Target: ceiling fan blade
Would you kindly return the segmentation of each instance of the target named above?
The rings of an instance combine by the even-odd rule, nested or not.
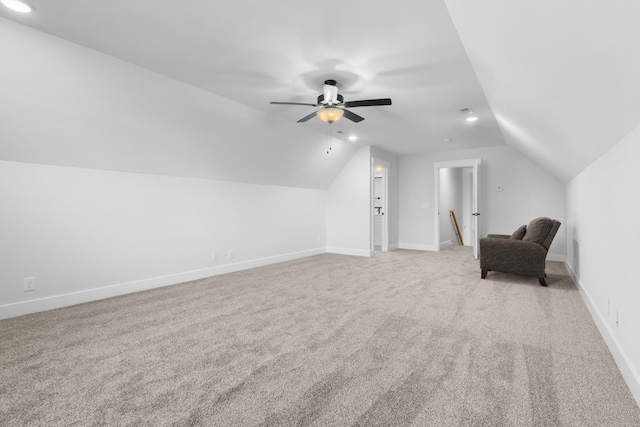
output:
[[[344,117],[356,123],[357,123],[364,120],[364,118],[348,110],[344,109],[343,108],[344,116]]]
[[[306,116],[299,120],[298,119],[298,123],[305,122],[309,120],[318,114],[315,113],[317,112],[314,112]]]
[[[376,106],[391,105],[392,103],[390,98],[384,98],[382,99],[363,100],[344,102],[344,106],[348,108],[360,107],[369,106]]]
[[[310,106],[317,107],[317,105],[315,104],[304,103],[288,102],[270,102],[270,104],[287,105],[295,105]]]

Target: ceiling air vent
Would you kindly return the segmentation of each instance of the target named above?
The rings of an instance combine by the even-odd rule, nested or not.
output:
[[[469,107],[462,107],[464,108],[460,108],[459,111],[461,114],[465,115],[473,113],[473,110]]]

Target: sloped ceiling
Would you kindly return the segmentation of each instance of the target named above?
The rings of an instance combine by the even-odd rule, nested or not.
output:
[[[628,0],[610,2],[573,0],[567,1],[544,0],[531,2],[490,0],[445,0],[451,16],[506,141],[564,182],[567,182],[625,136],[640,123],[640,57],[637,53],[640,39],[640,2]]]
[[[37,13],[23,16],[0,7],[1,55],[10,66],[0,67],[0,77],[7,83],[0,109],[5,121],[0,131],[0,159],[317,188],[325,188],[359,145],[371,145],[397,155],[405,155],[510,144],[561,180],[567,182],[637,125],[640,109],[635,101],[640,90],[640,58],[634,53],[640,5],[629,0],[613,2],[550,1],[524,2],[453,0],[409,0],[391,4],[381,0],[326,1],[322,2],[237,0],[232,2],[147,0],[111,0],[107,2],[31,0]],[[298,125],[296,121],[314,110],[310,107],[269,105],[270,101],[314,102],[325,79],[335,79],[346,100],[391,97],[393,106],[353,109],[366,119],[357,125],[343,118],[332,126],[333,153],[326,155],[328,126],[316,119]],[[480,120],[468,124],[458,110],[470,106]],[[354,144],[345,140],[351,133],[360,139]]]
[[[356,147],[334,138],[330,155],[326,155],[327,137],[252,108],[178,81],[0,18],[0,50],[3,64],[0,68],[1,93],[0,110],[0,160],[4,160],[96,169],[309,188],[326,188],[349,160]]]
[[[501,145],[505,143],[443,1],[409,1],[394,5],[382,0],[303,2],[298,0],[217,2],[205,0],[182,2],[162,0],[112,0],[104,2],[65,0],[31,0],[37,12],[23,16],[0,7],[0,15],[12,21],[78,45],[76,49],[47,39],[48,54],[37,48],[36,35],[21,34],[13,25],[3,48],[16,62],[10,71],[20,85],[29,85],[20,74],[26,72],[38,80],[38,90],[13,88],[12,95],[31,94],[14,104],[37,110],[43,103],[40,97],[52,92],[45,87],[56,86],[60,92],[46,102],[65,112],[64,117],[53,108],[38,113],[41,118],[48,114],[46,135],[58,134],[57,142],[79,139],[63,126],[73,114],[97,123],[92,153],[111,153],[125,149],[107,141],[118,137],[127,144],[121,161],[130,169],[139,165],[141,171],[160,170],[179,175],[207,169],[206,160],[213,151],[233,165],[238,180],[325,188],[327,179],[310,179],[299,174],[319,174],[312,159],[325,153],[328,126],[317,119],[301,124],[295,122],[315,110],[311,107],[270,105],[269,101],[315,102],[325,79],[335,79],[345,100],[391,97],[394,105],[386,107],[365,107],[352,110],[366,119],[358,124],[342,119],[331,126],[336,149],[348,155],[362,145],[371,145],[398,155]],[[0,149],[0,155],[12,157],[28,145],[30,153],[41,153],[38,162],[54,162],[51,144],[18,119],[11,126],[11,149]],[[126,104],[137,98],[135,112],[126,106],[119,117],[116,99],[107,107],[94,100],[89,111],[77,106],[78,97],[85,101],[96,84],[98,97],[121,90],[119,97]],[[61,147],[67,162],[92,167],[106,158],[92,159],[79,142],[71,147]],[[165,81],[82,51],[81,46],[163,76]],[[113,127],[133,118],[130,113],[143,115],[135,130],[120,126],[116,133]],[[465,122],[458,109],[469,106],[480,119],[472,124]],[[156,159],[154,166],[127,156],[138,150]],[[163,91],[177,107],[163,106],[164,112],[145,104],[160,105]],[[187,105],[194,88],[206,93],[202,101]],[[268,167],[258,161],[270,149],[280,157],[271,156]],[[26,39],[30,49],[27,55],[14,46]],[[69,73],[84,84],[79,86],[59,76]],[[150,136],[144,128],[155,122],[162,124]],[[234,111],[232,125],[226,124],[226,110]],[[179,83],[183,84],[184,98],[176,102]],[[102,167],[119,168],[115,153],[112,161]],[[193,112],[188,118],[176,113],[175,108]],[[168,140],[183,130],[180,144]],[[295,166],[296,172],[284,177],[282,170]],[[243,135],[253,124],[263,130]],[[159,138],[165,142],[154,147],[148,140]],[[359,138],[355,145],[345,138],[352,134]],[[332,152],[335,162],[343,165],[345,160]],[[237,134],[219,130],[236,126]],[[248,171],[262,169],[259,178]],[[177,155],[181,165],[169,164]],[[203,143],[209,133],[210,147]],[[113,138],[100,138],[113,131]]]

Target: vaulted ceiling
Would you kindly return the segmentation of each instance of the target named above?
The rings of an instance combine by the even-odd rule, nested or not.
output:
[[[94,2],[31,0],[37,11],[27,16],[0,9],[0,54],[11,63],[0,70],[5,90],[2,113],[8,120],[0,131],[0,159],[154,173],[324,188],[358,145],[372,145],[397,155],[405,155],[510,144],[562,181],[569,180],[640,123],[640,108],[635,101],[640,90],[640,61],[634,53],[640,5],[631,1],[606,2],[556,1],[521,2],[456,0],[404,1],[394,3],[372,0],[310,2],[238,0],[231,2],[150,0]],[[332,154],[326,155],[328,125],[316,119],[298,125],[297,120],[313,111],[314,107],[269,105],[269,101],[315,102],[325,79],[335,79],[345,100],[391,97],[394,105],[353,109],[366,119],[358,124],[342,119],[331,126]],[[479,119],[471,124],[458,110],[469,106]],[[357,135],[357,143],[347,142],[347,135]]]
[[[636,54],[640,33],[640,3],[632,0],[609,2],[588,0],[517,2],[490,0],[479,2],[471,0],[446,0],[449,10],[481,85],[506,141],[564,182],[568,181],[640,124],[640,105],[637,101],[640,91],[640,55]]]

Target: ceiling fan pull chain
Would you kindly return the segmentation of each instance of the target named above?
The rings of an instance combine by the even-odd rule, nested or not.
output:
[[[327,149],[326,153],[329,154],[330,136],[330,128],[331,124],[330,123],[328,128],[327,134],[327,138],[326,149]]]
[[[329,148],[328,150],[329,142],[329,130],[327,133],[326,151],[326,153],[329,154]]]

